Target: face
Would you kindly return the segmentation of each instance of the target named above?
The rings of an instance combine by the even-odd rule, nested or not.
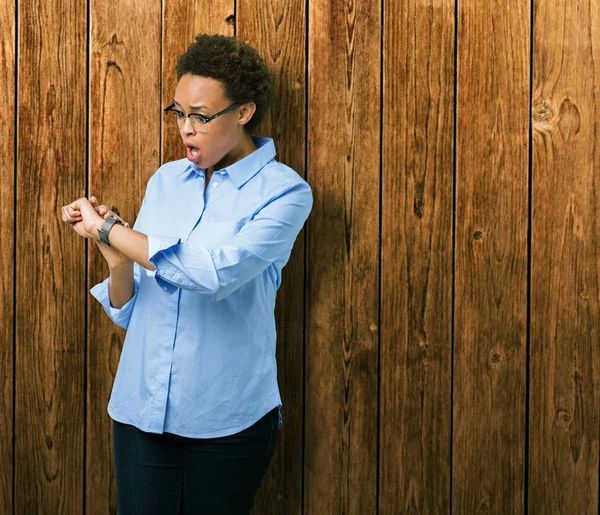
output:
[[[180,129],[180,134],[187,151],[187,158],[201,168],[221,168],[237,160],[236,154],[247,136],[244,130],[244,126],[250,119],[255,109],[255,104],[245,104],[225,113],[209,122],[207,133],[201,133],[196,131],[186,116],[184,125]],[[223,85],[215,79],[188,74],[182,76],[176,88],[174,98],[175,108],[187,114],[196,113],[211,116],[229,107],[234,102],[226,97]]]

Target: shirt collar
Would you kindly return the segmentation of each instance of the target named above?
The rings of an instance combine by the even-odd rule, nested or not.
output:
[[[238,189],[257,173],[270,161],[276,156],[276,150],[274,144],[273,139],[259,136],[251,136],[251,137],[257,149],[247,156],[218,172],[226,171],[232,182]],[[205,169],[199,168],[193,163],[186,159],[188,165],[179,173],[180,175],[191,170],[197,173],[203,173]]]

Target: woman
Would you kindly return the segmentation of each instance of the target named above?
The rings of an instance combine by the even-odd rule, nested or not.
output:
[[[110,276],[90,290],[113,321],[128,330],[107,410],[112,419],[119,509],[121,515],[183,513],[248,514],[271,459],[282,422],[276,369],[274,306],[283,268],[312,206],[311,188],[295,171],[276,161],[273,140],[250,136],[273,102],[271,75],[256,50],[230,37],[200,35],[176,63],[178,80],[173,103],[164,112],[179,132],[187,151],[187,158],[162,165],[148,182],[141,209],[132,229],[93,197],[82,198],[62,208],[62,218],[81,236],[94,240],[109,265]]]

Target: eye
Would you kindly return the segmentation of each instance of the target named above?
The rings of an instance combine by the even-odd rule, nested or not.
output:
[[[190,118],[193,118],[197,123],[206,124],[207,122],[207,118],[200,114],[190,114]]]
[[[173,112],[175,116],[177,119],[183,119],[185,116],[183,112],[175,110],[171,110],[172,114]]]

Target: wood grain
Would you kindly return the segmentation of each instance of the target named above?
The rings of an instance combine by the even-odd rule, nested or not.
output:
[[[14,344],[14,242],[15,204],[14,200],[15,166],[15,68],[15,1],[5,1],[0,6],[0,163],[0,185],[0,216],[2,221],[0,225],[0,268],[2,272],[0,276],[0,343],[0,426],[2,430],[0,441],[0,513],[13,513],[13,411],[14,393],[13,384]]]
[[[115,3],[93,0],[91,6],[90,136],[90,195],[95,195],[101,202],[117,210],[122,217],[133,225],[141,204],[147,181],[159,166],[160,102],[160,74],[161,2],[157,0],[142,2],[119,1]],[[106,411],[124,340],[125,332],[110,321],[97,301],[90,296],[88,319],[88,350],[87,473],[86,506],[88,513],[117,513],[117,503],[112,441],[112,422]],[[89,243],[89,286],[93,286],[108,276],[108,268],[96,245]]]
[[[380,484],[379,512],[383,514],[418,513],[442,514],[450,511],[451,383],[452,337],[452,203],[454,76],[454,1],[438,0],[425,4],[411,0],[403,4],[395,2],[387,4],[384,18],[383,163],[381,297],[381,359]]]
[[[164,2],[163,44],[162,59],[162,90],[161,95],[163,108],[171,104],[177,83],[177,79],[175,66],[179,55],[185,51],[199,33],[234,35],[235,31],[235,0],[169,0]],[[162,123],[162,163],[184,158],[185,150],[178,131],[166,123]]]
[[[304,246],[305,232],[301,231],[296,240],[292,254],[283,274],[282,284],[277,294],[276,313],[278,381],[283,406],[282,413],[284,423],[278,435],[278,441],[273,459],[256,499],[253,514],[302,514],[302,502],[304,397],[303,392],[304,327],[305,317],[303,299],[305,286],[304,267]],[[255,132],[273,138],[277,149],[277,158],[305,178],[305,126],[306,122],[305,105],[306,86],[305,79],[306,7],[303,0],[295,0],[283,3],[270,0],[238,0],[237,5],[237,34],[239,39],[257,48],[274,75],[275,102],[272,112]]]
[[[380,45],[381,23],[379,2],[354,2],[316,0],[309,3],[309,20],[308,179],[313,189],[314,204],[307,228],[307,318],[304,512],[308,514],[341,513],[352,514],[373,513],[376,506],[378,360],[378,303],[380,158]]]
[[[556,513],[598,514],[599,414],[599,313],[600,229],[598,225],[600,209],[600,41],[597,36],[600,19],[600,4],[589,1],[573,3],[562,0],[536,2],[534,18],[534,83],[532,112],[534,152],[533,156],[531,314],[531,401],[529,487],[528,509],[531,514]]]
[[[18,130],[16,232],[16,343],[15,488],[14,513],[79,514],[83,505],[84,388],[85,328],[85,241],[62,222],[60,208],[85,193],[86,4],[81,2],[22,0],[19,4]]]
[[[452,487],[453,511],[457,513],[522,513],[524,509],[525,390],[526,370],[528,169],[529,76],[529,4],[512,0],[506,3],[485,2],[479,4],[459,2],[457,102],[456,225],[453,442],[453,476]]]
[[[448,0],[374,2],[241,0],[92,1],[88,24],[86,3],[7,0],[0,5],[0,268],[0,428],[0,513],[117,513],[111,421],[106,411],[125,333],[111,322],[87,290],[109,273],[94,243],[89,246],[86,277],[86,243],[60,221],[61,205],[92,193],[133,222],[139,209],[147,180],[161,162],[185,157],[178,133],[162,123],[161,109],[173,101],[176,59],[200,32],[236,35],[258,48],[275,75],[276,107],[256,133],[274,137],[279,159],[307,178],[313,189],[314,209],[285,269],[277,303],[278,360],[284,422],[274,458],[255,503],[255,515],[446,513],[597,513],[599,508],[600,370],[600,249],[599,244],[600,92],[600,2],[555,0],[527,2],[479,3]],[[529,408],[526,412],[527,335],[529,339]],[[452,270],[452,219],[455,214],[455,266]],[[453,109],[456,113],[456,145],[453,150]],[[534,139],[530,164],[529,129]],[[528,216],[532,218],[528,257]]]

